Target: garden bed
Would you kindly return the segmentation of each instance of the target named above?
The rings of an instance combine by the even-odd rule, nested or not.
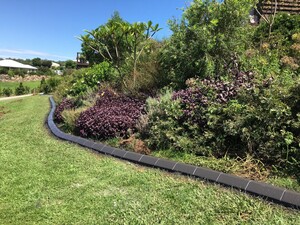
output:
[[[59,130],[52,119],[55,118],[55,103],[52,97],[50,99],[52,108],[48,117],[48,125],[53,134],[59,138],[76,143],[94,150],[98,152],[134,162],[140,164],[154,167],[167,170],[173,172],[177,172],[191,176],[193,176],[235,188],[260,196],[270,199],[285,205],[290,205],[300,207],[300,193],[290,191],[284,188],[279,188],[265,183],[241,178],[237,176],[229,175],[219,171],[216,171],[205,168],[164,159],[145,155],[138,153],[131,153],[122,149],[114,148],[101,143],[93,142],[93,141],[65,133]]]
[[[266,202],[260,199],[214,185],[153,169],[149,169],[111,158],[93,154],[76,145],[53,138],[44,127],[44,121],[49,109],[49,102],[48,97],[36,96],[17,101],[0,102],[0,106],[11,112],[4,115],[0,120],[0,161],[0,181],[0,205],[3,206],[0,211],[0,224],[17,224],[21,221],[30,224],[95,224],[99,223],[116,224],[148,224],[150,220],[152,223],[177,224],[239,224],[243,223],[266,224],[275,224],[279,221],[284,224],[297,224],[300,219],[299,212]]]

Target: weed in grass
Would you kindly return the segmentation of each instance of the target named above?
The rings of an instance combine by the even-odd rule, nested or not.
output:
[[[260,161],[251,157],[250,155],[247,155],[245,159],[238,157],[234,160],[230,160],[233,162],[231,167],[230,168],[231,172],[235,174],[242,177],[248,178],[254,180],[263,181],[267,181],[267,180],[271,173],[270,169],[265,167],[265,165]]]
[[[120,140],[119,142],[120,146],[125,147],[127,149],[129,149],[135,152],[143,154],[148,155],[152,152],[151,151],[143,141],[137,138],[136,137],[135,135],[131,135],[129,138]]]

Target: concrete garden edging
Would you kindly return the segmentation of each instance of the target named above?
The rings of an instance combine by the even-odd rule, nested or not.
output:
[[[53,120],[53,117],[56,106],[52,96],[50,97],[51,109],[47,119],[47,123],[50,130],[55,136],[61,139],[79,144],[80,145],[88,148],[100,153],[105,154],[138,164],[161,169],[166,170],[171,172],[175,172],[216,183],[255,195],[259,196],[283,205],[295,208],[300,209],[300,193],[283,188],[277,187],[273,185],[262,182],[246,179],[236,176],[205,168],[156,157],[141,154],[112,147],[76,136],[64,133],[56,126]]]

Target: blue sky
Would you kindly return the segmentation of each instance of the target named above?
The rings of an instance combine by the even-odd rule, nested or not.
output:
[[[75,59],[76,52],[80,51],[80,41],[75,37],[83,34],[85,29],[91,30],[106,22],[110,18],[114,11],[118,11],[123,19],[130,22],[144,22],[151,20],[155,23],[159,23],[163,29],[157,34],[156,38],[161,39],[170,35],[171,33],[166,22],[174,17],[181,18],[182,10],[191,0],[80,0],[4,0],[0,0],[1,4],[0,23],[0,57],[5,58],[9,57],[22,59],[39,57],[43,59],[60,60]]]

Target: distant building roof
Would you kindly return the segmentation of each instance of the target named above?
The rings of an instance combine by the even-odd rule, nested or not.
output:
[[[23,64],[13,60],[7,59],[3,59],[5,60],[0,60],[0,67],[16,68],[26,69],[30,69],[35,70],[38,68],[29,65]]]
[[[51,67],[58,68],[56,67],[60,67],[60,64],[53,62],[52,63]]]

